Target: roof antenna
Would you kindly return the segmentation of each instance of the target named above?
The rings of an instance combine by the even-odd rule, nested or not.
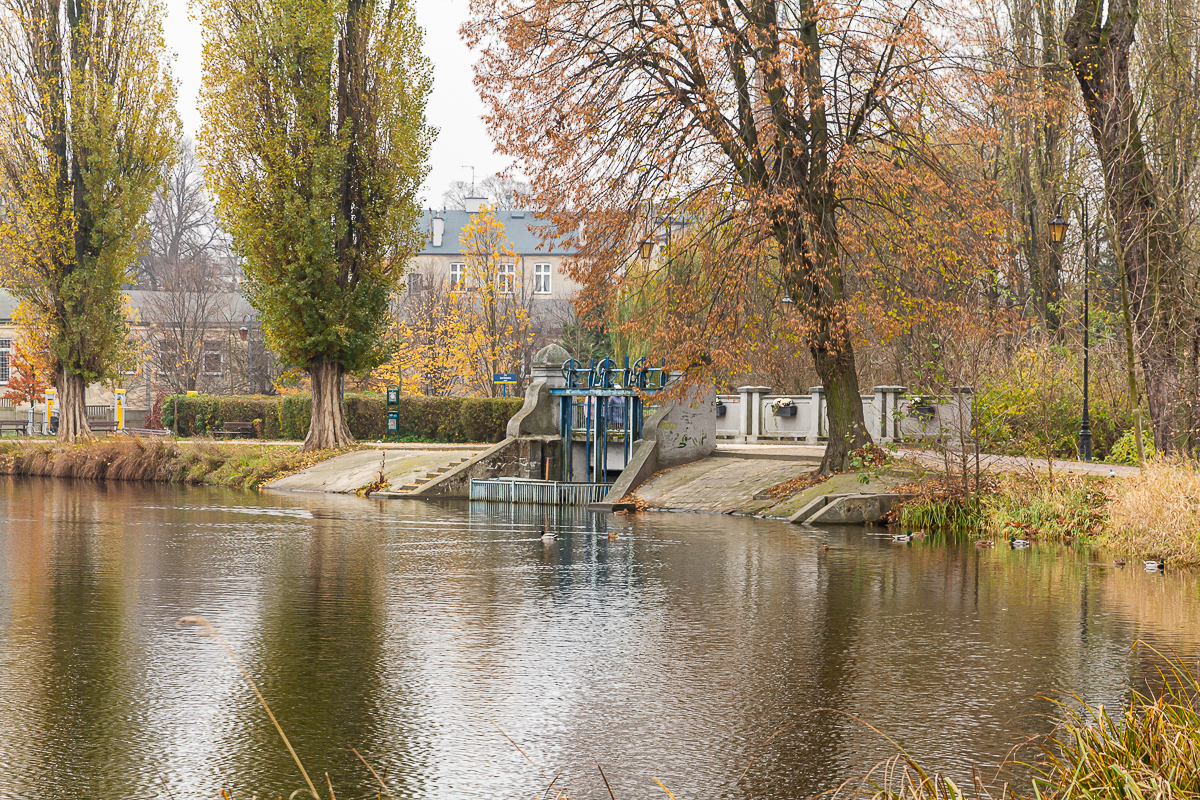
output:
[[[476,174],[475,176],[476,170],[474,165],[462,165],[461,169],[470,169],[472,173],[471,188],[471,196],[474,197],[475,196]]]

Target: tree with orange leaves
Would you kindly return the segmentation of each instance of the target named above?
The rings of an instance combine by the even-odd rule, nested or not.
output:
[[[55,371],[50,342],[51,328],[46,320],[35,312],[28,303],[20,302],[14,312],[13,319],[20,332],[15,340],[10,367],[12,372],[3,398],[11,401],[15,404],[34,404],[44,400],[46,389],[50,388]]]
[[[468,42],[483,49],[476,80],[491,108],[490,127],[498,143],[531,177],[540,212],[561,232],[586,231],[572,241],[578,251],[573,268],[591,304],[648,291],[646,278],[664,297],[647,305],[675,334],[670,360],[696,377],[744,357],[754,343],[744,332],[763,329],[786,296],[795,309],[787,323],[811,356],[826,391],[831,432],[821,471],[842,470],[851,450],[868,442],[856,369],[842,222],[863,184],[876,184],[902,151],[919,158],[928,148],[920,125],[957,91],[947,53],[963,21],[944,6],[887,0],[646,0],[625,4],[572,0],[472,0],[473,21],[463,28]],[[661,239],[665,248],[652,267],[639,268],[634,256],[643,240]]]
[[[11,366],[13,372],[8,383],[3,398],[9,400],[15,404],[35,404],[44,401],[46,391],[50,385],[47,380],[48,373],[37,364],[37,359],[27,352],[19,339],[14,345]]]

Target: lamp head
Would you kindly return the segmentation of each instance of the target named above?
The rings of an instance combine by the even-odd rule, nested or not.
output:
[[[639,249],[641,258],[645,261],[649,261],[653,253],[654,241],[647,239],[640,242]]]
[[[1064,241],[1068,225],[1067,221],[1062,216],[1059,212],[1055,217],[1048,225],[1051,241],[1055,243],[1060,243]]]
[[[239,336],[243,341],[247,339],[249,331],[247,327],[243,326],[239,328]]]

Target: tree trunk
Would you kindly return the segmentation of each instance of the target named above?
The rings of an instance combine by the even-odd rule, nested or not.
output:
[[[1129,56],[1139,12],[1138,0],[1078,0],[1064,38],[1080,86],[1093,137],[1103,167],[1107,207],[1116,227],[1116,241],[1128,286],[1129,306],[1144,378],[1145,391],[1158,451],[1171,453],[1176,447],[1182,421],[1178,400],[1182,378],[1177,345],[1182,298],[1173,295],[1179,284],[1181,244],[1164,211],[1144,148],[1138,117],[1138,104],[1132,92]]]
[[[312,386],[312,401],[310,429],[303,446],[305,452],[344,446],[355,443],[346,422],[342,391],[343,365],[329,361],[317,361],[308,368]]]
[[[866,429],[853,349],[845,309],[844,282],[838,257],[836,220],[832,202],[826,197],[811,204],[809,213],[802,219],[793,214],[780,214],[786,221],[776,225],[776,234],[781,243],[781,262],[787,286],[805,319],[805,334],[817,374],[825,390],[829,425],[827,446],[820,468],[822,475],[845,470],[849,452],[872,442]]]
[[[63,443],[72,443],[82,440],[93,439],[87,420],[85,397],[87,383],[82,375],[70,373],[64,368],[60,367],[56,377],[56,386],[59,409],[59,422],[56,440]]]

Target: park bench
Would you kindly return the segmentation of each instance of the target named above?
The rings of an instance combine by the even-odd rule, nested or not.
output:
[[[26,420],[0,420],[0,437],[5,431],[10,430],[23,434],[28,435],[29,429],[29,422]]]
[[[92,433],[115,433],[117,429],[116,421],[107,420],[88,420],[88,427]]]
[[[225,438],[233,436],[242,436],[253,437],[255,433],[255,429],[253,423],[249,422],[225,422],[220,431],[214,431],[215,435]]]

